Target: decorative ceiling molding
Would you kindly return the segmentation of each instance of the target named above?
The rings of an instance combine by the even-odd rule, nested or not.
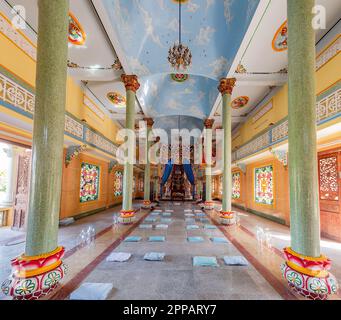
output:
[[[86,40],[86,34],[82,26],[78,20],[73,13],[69,12],[69,30],[68,39],[69,43],[70,43],[77,46],[81,46],[85,44]]]
[[[16,46],[22,51],[30,58],[34,61],[36,61],[37,55],[37,48],[36,46],[22,31],[15,29],[12,25],[11,21],[6,17],[4,13],[0,12],[0,33],[2,34]]]
[[[250,98],[246,96],[241,96],[235,99],[231,102],[231,107],[234,109],[240,109],[246,106],[249,102]]]
[[[87,107],[97,116],[103,121],[105,119],[105,115],[103,111],[88,97],[87,97],[85,93],[84,96],[83,101],[85,106]]]
[[[278,52],[282,52],[287,50],[288,48],[288,25],[286,20],[278,29],[275,34],[272,43],[272,47],[274,51]]]

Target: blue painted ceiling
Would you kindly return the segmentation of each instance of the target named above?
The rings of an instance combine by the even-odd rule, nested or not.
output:
[[[173,0],[103,0],[111,22],[132,72],[139,76],[141,84],[138,96],[140,102],[150,116],[175,115],[191,116],[203,119],[209,115],[218,94],[217,86],[220,78],[227,75],[257,7],[260,0],[190,0],[182,5],[182,43],[190,47],[193,57],[192,64],[186,72],[190,75],[189,80],[182,83],[172,81],[169,74],[174,72],[167,60],[169,47],[178,41],[178,4]]]

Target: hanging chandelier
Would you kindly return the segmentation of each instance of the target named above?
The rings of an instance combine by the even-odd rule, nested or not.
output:
[[[174,69],[178,70],[182,69],[185,70],[191,65],[192,61],[192,54],[188,46],[182,44],[181,39],[181,15],[182,1],[179,1],[179,41],[177,45],[176,43],[169,49],[168,60],[169,62]]]

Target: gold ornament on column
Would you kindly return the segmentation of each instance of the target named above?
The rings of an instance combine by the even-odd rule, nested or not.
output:
[[[126,90],[130,90],[136,93],[139,88],[140,88],[140,84],[136,75],[130,75],[122,74],[121,77],[121,79],[125,86]]]
[[[235,86],[236,82],[236,78],[222,78],[218,87],[219,92],[223,95],[228,94],[232,95],[233,89]]]
[[[204,122],[204,125],[206,129],[212,129],[214,123],[214,119],[208,119],[210,118],[206,119]]]

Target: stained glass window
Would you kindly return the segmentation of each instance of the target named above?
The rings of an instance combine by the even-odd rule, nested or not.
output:
[[[121,196],[122,196],[123,192],[123,172],[119,171],[117,171],[115,172],[114,181],[114,194],[116,197]]]
[[[232,199],[239,199],[241,195],[241,177],[239,172],[236,172],[232,174]]]
[[[339,197],[338,173],[337,155],[325,157],[319,159],[319,169],[320,191],[320,200],[331,200],[338,201]]]
[[[273,187],[273,165],[263,167],[255,169],[255,202],[261,204],[272,205],[274,201]]]
[[[99,180],[100,168],[97,166],[90,164],[86,163],[82,163],[81,168],[80,192],[80,202],[85,202],[97,200],[99,195]]]

